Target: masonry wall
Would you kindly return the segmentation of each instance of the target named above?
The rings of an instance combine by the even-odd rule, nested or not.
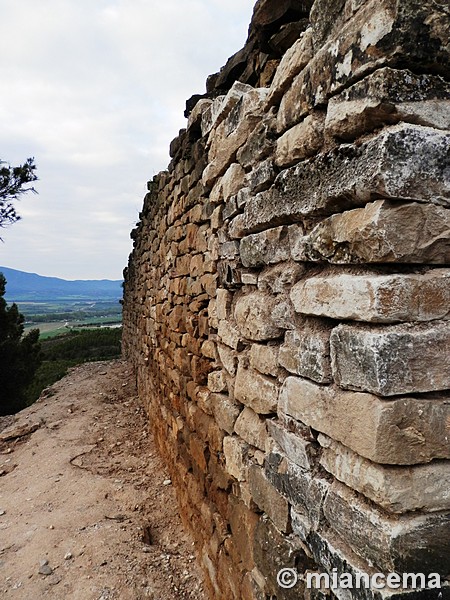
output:
[[[207,93],[187,101],[188,127],[171,143],[172,164],[149,183],[125,278],[124,311],[124,353],[135,365],[139,391],[177,491],[184,520],[193,532],[212,599],[331,598],[332,592],[305,590],[305,572],[433,572],[445,577],[450,571],[450,416],[449,325],[450,135],[448,2],[418,2],[414,0],[317,0],[313,2],[261,0],[256,5],[247,45],[207,82]],[[437,592],[418,591],[411,594],[370,590],[333,590],[338,598],[437,598]],[[282,590],[275,579],[280,567],[296,568],[300,576],[295,588]],[[441,597],[450,598],[448,586]]]

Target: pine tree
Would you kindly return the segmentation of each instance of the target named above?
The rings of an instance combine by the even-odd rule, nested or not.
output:
[[[26,406],[24,391],[33,379],[35,373],[41,362],[41,350],[39,340],[39,330],[35,329],[24,335],[24,317],[19,311],[16,304],[8,305],[4,298],[6,283],[4,276],[0,272],[0,415],[14,414]]]

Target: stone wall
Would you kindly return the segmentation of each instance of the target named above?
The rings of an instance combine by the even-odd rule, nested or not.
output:
[[[136,367],[138,387],[177,492],[183,516],[195,536],[199,558],[213,599],[329,598],[333,593],[305,590],[305,572],[437,572],[444,578],[450,571],[450,374],[449,370],[450,228],[449,140],[450,136],[448,2],[407,0],[317,0],[313,2],[261,0],[256,5],[247,44],[219,73],[208,79],[207,93],[187,101],[188,125],[172,143],[170,167],[150,181],[125,278],[124,313],[124,351]],[[333,590],[339,598],[438,598],[437,593],[364,590]],[[296,568],[300,576],[296,588],[281,589],[275,578],[280,567]]]

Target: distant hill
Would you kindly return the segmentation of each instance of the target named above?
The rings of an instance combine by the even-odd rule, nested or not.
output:
[[[25,272],[0,266],[0,271],[7,281],[5,299],[9,302],[37,302],[61,300],[119,300],[122,296],[122,280],[80,280],[70,281],[58,278],[41,276],[37,274]]]

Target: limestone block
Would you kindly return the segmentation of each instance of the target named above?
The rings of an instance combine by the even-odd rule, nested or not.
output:
[[[240,250],[240,246],[238,241],[232,240],[234,241],[228,241],[221,244],[219,250],[219,254],[220,258],[223,258],[231,260],[236,258],[239,254]]]
[[[331,528],[360,556],[380,568],[381,572],[410,572],[427,574],[431,572],[444,574],[448,573],[450,566],[450,520],[446,514],[438,513],[392,519],[363,501],[357,494],[342,484],[335,481],[324,502],[324,513]]]
[[[234,307],[234,315],[237,327],[243,337],[251,340],[260,341],[278,338],[283,331],[272,322],[272,312],[277,299],[261,292],[257,291],[246,295],[240,296],[237,300]]]
[[[326,260],[332,263],[342,264],[369,263],[411,263],[448,264],[450,260],[450,210],[439,206],[415,203],[402,204],[380,200],[367,204],[365,208],[351,210],[326,219],[314,228],[310,234],[303,239],[303,252],[309,260]]]
[[[214,393],[210,395],[209,403],[214,417],[219,427],[225,431],[230,435],[233,433],[236,420],[239,415],[240,409],[239,405],[232,401],[229,396],[225,394]]]
[[[218,115],[222,107],[223,101],[226,96],[222,95],[215,98],[209,106],[206,106],[204,111],[202,111],[202,117],[201,126],[202,136],[206,136],[211,130],[215,124]]]
[[[272,188],[249,199],[245,207],[245,226],[248,232],[257,231],[268,227],[295,222],[305,216],[327,214],[356,206],[361,206],[376,198],[425,202],[447,205],[450,201],[450,184],[445,172],[450,133],[416,125],[400,124],[388,128],[372,139],[358,146],[343,146],[284,170],[278,175]]]
[[[246,177],[247,186],[251,194],[254,194],[269,188],[275,178],[276,174],[272,159],[270,158],[256,165],[253,169]]]
[[[262,119],[255,127],[249,135],[248,138],[238,151],[236,156],[239,163],[247,170],[255,164],[269,156],[273,153],[274,143],[273,139],[276,128],[276,117],[270,112],[263,115]]]
[[[246,232],[244,225],[244,214],[239,214],[233,219],[229,225],[228,230],[229,237],[233,239],[239,239],[244,237]]]
[[[259,417],[251,408],[245,407],[236,420],[234,427],[234,431],[246,442],[250,445],[264,451],[265,449],[268,437],[266,424],[264,420]]]
[[[226,201],[232,196],[238,193],[238,192],[245,184],[245,172],[241,165],[237,163],[232,163],[229,167],[223,176],[221,181],[222,183],[222,190],[223,200]]]
[[[223,450],[225,458],[226,472],[239,481],[245,481],[247,477],[247,471],[246,462],[248,451],[247,444],[235,436],[226,436],[223,440]]]
[[[289,291],[294,284],[298,281],[304,272],[304,266],[294,262],[285,262],[264,269],[258,277],[257,281],[258,289],[264,292],[270,291],[275,294],[285,293]]]
[[[449,51],[446,39],[448,22],[445,3],[440,4],[420,3],[415,0],[407,0],[394,6],[390,0],[371,0],[360,4],[356,13],[343,21],[331,18],[324,19],[324,14],[319,6],[323,7],[324,2],[316,3],[313,27],[315,38],[315,55],[305,68],[296,76],[281,102],[278,118],[279,129],[283,131],[296,124],[314,106],[326,104],[329,98],[339,92],[351,82],[362,79],[364,75],[382,66],[395,66],[399,64],[416,72],[429,71],[445,73],[449,64]],[[325,11],[337,9],[337,15],[344,14],[341,10],[343,3],[327,2]],[[317,33],[322,27],[326,33],[317,41]],[[348,2],[349,7],[354,6],[355,2]]]
[[[290,295],[295,310],[300,313],[340,319],[385,323],[400,321],[425,321],[448,318],[450,311],[450,269],[434,269],[425,273],[381,275],[370,273],[364,275],[349,273],[330,273],[309,278],[295,284]]]
[[[253,545],[248,541],[254,539],[256,527],[259,521],[259,516],[254,512],[245,506],[246,505],[231,494],[230,499],[229,517],[231,530],[234,543],[239,552],[240,558],[245,570],[252,570],[254,566],[253,551]]]
[[[327,134],[346,141],[351,141],[363,134],[370,132],[386,124],[393,124],[402,121],[443,129],[450,129],[450,84],[439,76],[425,75],[416,75],[408,70],[398,70],[387,67],[376,71],[339,94],[331,98],[328,105],[325,128]]]
[[[279,373],[278,358],[279,347],[275,345],[252,344],[250,348],[249,361],[251,367],[264,374],[276,377]]]
[[[240,332],[236,325],[228,320],[220,320],[218,323],[218,337],[220,341],[224,344],[236,350],[241,349],[242,342]]]
[[[203,173],[202,180],[204,185],[211,186],[218,177],[223,174],[226,170],[235,160],[237,152],[242,145],[247,141],[251,133],[263,118],[264,110],[264,104],[267,94],[267,89],[256,88],[245,94],[242,98],[234,107],[226,118],[214,131],[210,139],[209,163]]]
[[[448,400],[439,397],[415,398],[405,397],[389,400],[384,400],[372,394],[352,392],[321,386],[305,379],[292,376],[286,379],[281,389],[278,411],[280,415],[286,414],[340,442],[362,456],[374,462],[397,465],[409,465],[429,462],[434,459],[450,458],[450,446],[448,442],[448,419],[450,419],[450,404]]]
[[[308,28],[302,35],[285,53],[277,69],[269,91],[267,101],[269,105],[279,103],[282,97],[291,84],[295,76],[303,70],[312,58],[314,53],[312,42],[313,35],[312,28]]]
[[[203,98],[198,101],[193,109],[190,113],[188,118],[187,129],[188,131],[196,128],[201,126],[203,118],[203,114],[206,110],[210,109],[212,102],[210,99]]]
[[[252,87],[238,81],[235,81],[223,99],[219,102],[214,116],[214,120],[212,124],[212,128],[217,127],[228,115],[235,106],[241,99],[243,95],[251,91]]]
[[[216,311],[218,319],[221,320],[228,319],[231,315],[232,292],[222,288],[218,288],[216,292]]]
[[[316,453],[315,446],[309,441],[294,433],[272,420],[267,420],[268,433],[278,445],[289,460],[298,466],[307,470],[311,470],[314,465],[314,461]]]
[[[379,327],[371,327],[364,325],[340,325],[334,329],[331,335],[331,351],[333,375],[338,386],[348,389],[367,391],[385,396],[450,389],[450,323],[446,321],[436,321],[429,324],[404,324]]]
[[[317,476],[315,478],[311,472],[300,467],[291,461],[283,454],[274,450],[266,457],[265,466],[265,474],[267,478],[272,484],[292,505],[295,510],[303,514],[306,518],[308,526],[311,530],[315,530],[323,519],[322,511],[323,503],[330,485],[328,481]]]
[[[253,500],[260,509],[266,513],[278,530],[285,533],[289,533],[290,527],[289,505],[286,500],[279,493],[267,479],[264,474],[264,470],[256,465],[250,465],[248,473],[248,479],[251,493]]]
[[[276,412],[278,400],[279,386],[276,380],[263,375],[253,369],[245,369],[240,362],[238,368],[234,392],[236,400],[249,407],[259,414],[268,414]]]
[[[278,167],[283,168],[294,164],[317,153],[323,145],[324,115],[320,114],[309,115],[300,123],[285,132],[277,141],[275,155],[275,163]]]
[[[218,371],[213,371],[208,374],[208,388],[211,392],[215,392],[219,393],[225,391],[227,386],[225,376],[222,370]]]
[[[258,267],[288,260],[290,257],[290,249],[287,228],[282,226],[271,229],[244,237],[240,243],[240,254],[242,262],[245,267]]]
[[[223,217],[224,221],[226,221],[232,218],[238,214],[239,210],[237,204],[237,195],[231,197],[227,200],[223,209]]]
[[[386,510],[393,513],[403,513],[417,510],[428,512],[450,510],[450,464],[446,461],[434,461],[430,464],[407,467],[391,467],[377,464],[367,460],[341,444],[321,434],[317,438],[323,449],[319,463],[331,474],[349,487],[359,492]],[[272,436],[271,427],[271,422],[269,422],[269,432]]]
[[[332,381],[331,370],[330,347],[330,337],[332,326],[315,320],[303,322],[297,329],[286,331],[284,344],[280,347],[279,360],[279,364],[287,370],[293,373],[321,383],[329,383]]]

